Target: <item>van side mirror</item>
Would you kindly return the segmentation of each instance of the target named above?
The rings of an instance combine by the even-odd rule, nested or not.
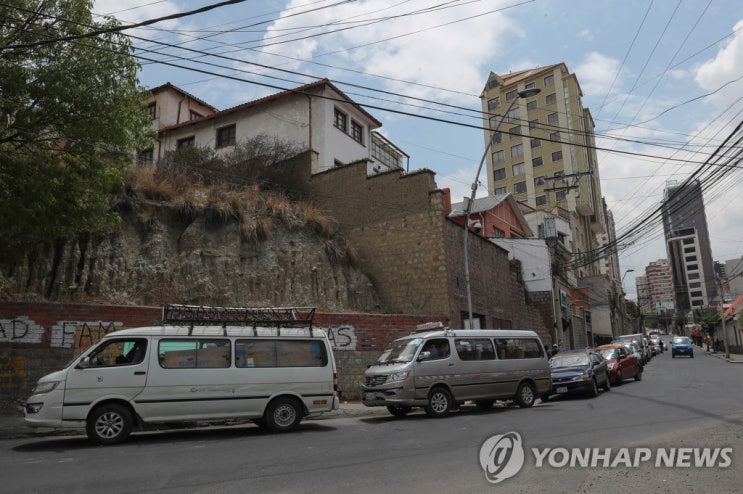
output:
[[[427,360],[431,358],[431,352],[429,351],[424,351],[420,353],[418,357],[418,361],[420,361]]]
[[[90,358],[88,357],[84,357],[78,364],[76,367],[76,368],[83,369],[90,367]]]

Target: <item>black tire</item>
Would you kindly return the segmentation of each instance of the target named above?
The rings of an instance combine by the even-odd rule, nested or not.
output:
[[[396,417],[403,417],[407,415],[412,409],[412,407],[403,405],[389,405],[386,407],[390,414]]]
[[[122,442],[127,439],[131,432],[134,424],[132,413],[126,406],[115,403],[101,405],[94,409],[89,415],[86,422],[86,432],[89,439],[98,444],[103,445],[112,445]]]
[[[597,382],[595,378],[595,377],[591,380],[592,382],[592,386],[590,390],[589,391],[589,395],[594,398],[598,397],[599,393],[599,390]]]
[[[270,402],[265,411],[263,419],[268,430],[278,433],[289,432],[294,430],[298,427],[303,415],[303,408],[297,399],[290,397],[279,397]]]
[[[692,352],[690,355],[690,358],[694,358],[694,354]]]
[[[489,399],[485,400],[475,400],[475,404],[477,408],[478,409],[483,411],[492,409],[494,404],[495,400]]]
[[[602,388],[605,392],[607,392],[611,390],[611,384],[609,375],[607,370],[606,374],[606,378]]]
[[[428,416],[434,418],[441,418],[447,416],[451,410],[453,402],[451,393],[445,388],[441,387],[436,387],[429,394],[428,403],[425,407],[425,410]]]
[[[636,373],[635,376],[635,381],[641,381],[642,379],[642,375],[643,371],[642,368],[639,368]]]
[[[621,370],[619,368],[616,373],[615,383],[615,386],[621,386],[623,382],[623,375]]]
[[[533,406],[536,400],[536,390],[534,385],[528,382],[524,382],[519,385],[516,393],[515,400],[518,405],[522,408],[528,408]]]
[[[676,356],[676,355],[672,353],[672,358],[675,358]]]

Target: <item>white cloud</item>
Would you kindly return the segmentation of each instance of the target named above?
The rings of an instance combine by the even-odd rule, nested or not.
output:
[[[590,30],[589,29],[585,29],[576,33],[576,37],[583,40],[588,41],[593,41],[594,37]]]
[[[580,83],[584,93],[599,94],[605,94],[611,88],[616,92],[623,73],[620,73],[621,63],[615,59],[594,51],[586,54],[583,60],[575,67],[574,72],[580,75]]]
[[[734,35],[717,53],[715,58],[704,63],[697,68],[695,74],[695,80],[697,84],[707,91],[721,91],[711,96],[711,101],[724,105],[738,98],[743,89],[743,85],[740,80],[743,76],[743,21],[739,21],[733,29]]]

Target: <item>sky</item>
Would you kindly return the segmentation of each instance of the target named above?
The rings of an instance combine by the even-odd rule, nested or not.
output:
[[[583,93],[583,105],[593,115],[602,194],[615,218],[617,235],[632,229],[660,206],[667,180],[683,181],[697,171],[743,120],[743,3],[739,0],[371,0],[251,0],[217,7],[219,0],[95,0],[93,12],[132,24],[212,6],[216,8],[124,31],[132,37],[141,64],[140,83],[149,89],[170,82],[221,110],[326,77],[384,124],[380,131],[410,156],[409,171],[426,168],[435,172],[438,187],[451,189],[454,202],[469,195],[485,145],[479,97],[491,72],[499,74],[562,63],[577,77]],[[705,191],[705,206],[714,260],[723,262],[743,257],[743,167],[735,161],[728,163],[724,175]],[[651,261],[667,258],[661,223],[656,223],[620,246],[619,259],[628,298],[636,298],[635,279]],[[486,177],[481,177],[477,197],[487,195]]]

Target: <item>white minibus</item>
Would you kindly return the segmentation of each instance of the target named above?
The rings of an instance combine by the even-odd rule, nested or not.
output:
[[[68,367],[41,378],[25,406],[25,422],[32,427],[84,428],[90,439],[101,444],[113,444],[125,440],[134,428],[160,423],[249,419],[275,433],[296,430],[302,418],[339,409],[336,367],[330,343],[324,331],[312,327],[313,308],[234,308],[167,305],[163,307],[163,324],[159,326],[120,330],[110,333],[71,362]]]
[[[548,393],[551,387],[551,373],[547,355],[539,337],[534,331],[520,330],[459,330],[446,329],[414,333],[392,341],[377,360],[366,370],[362,387],[362,402],[368,406],[385,406],[391,414],[398,417],[406,415],[415,407],[423,407],[430,417],[443,417],[462,403],[472,400],[480,410],[492,408],[496,400],[514,400],[520,407],[531,407],[538,396]]]

